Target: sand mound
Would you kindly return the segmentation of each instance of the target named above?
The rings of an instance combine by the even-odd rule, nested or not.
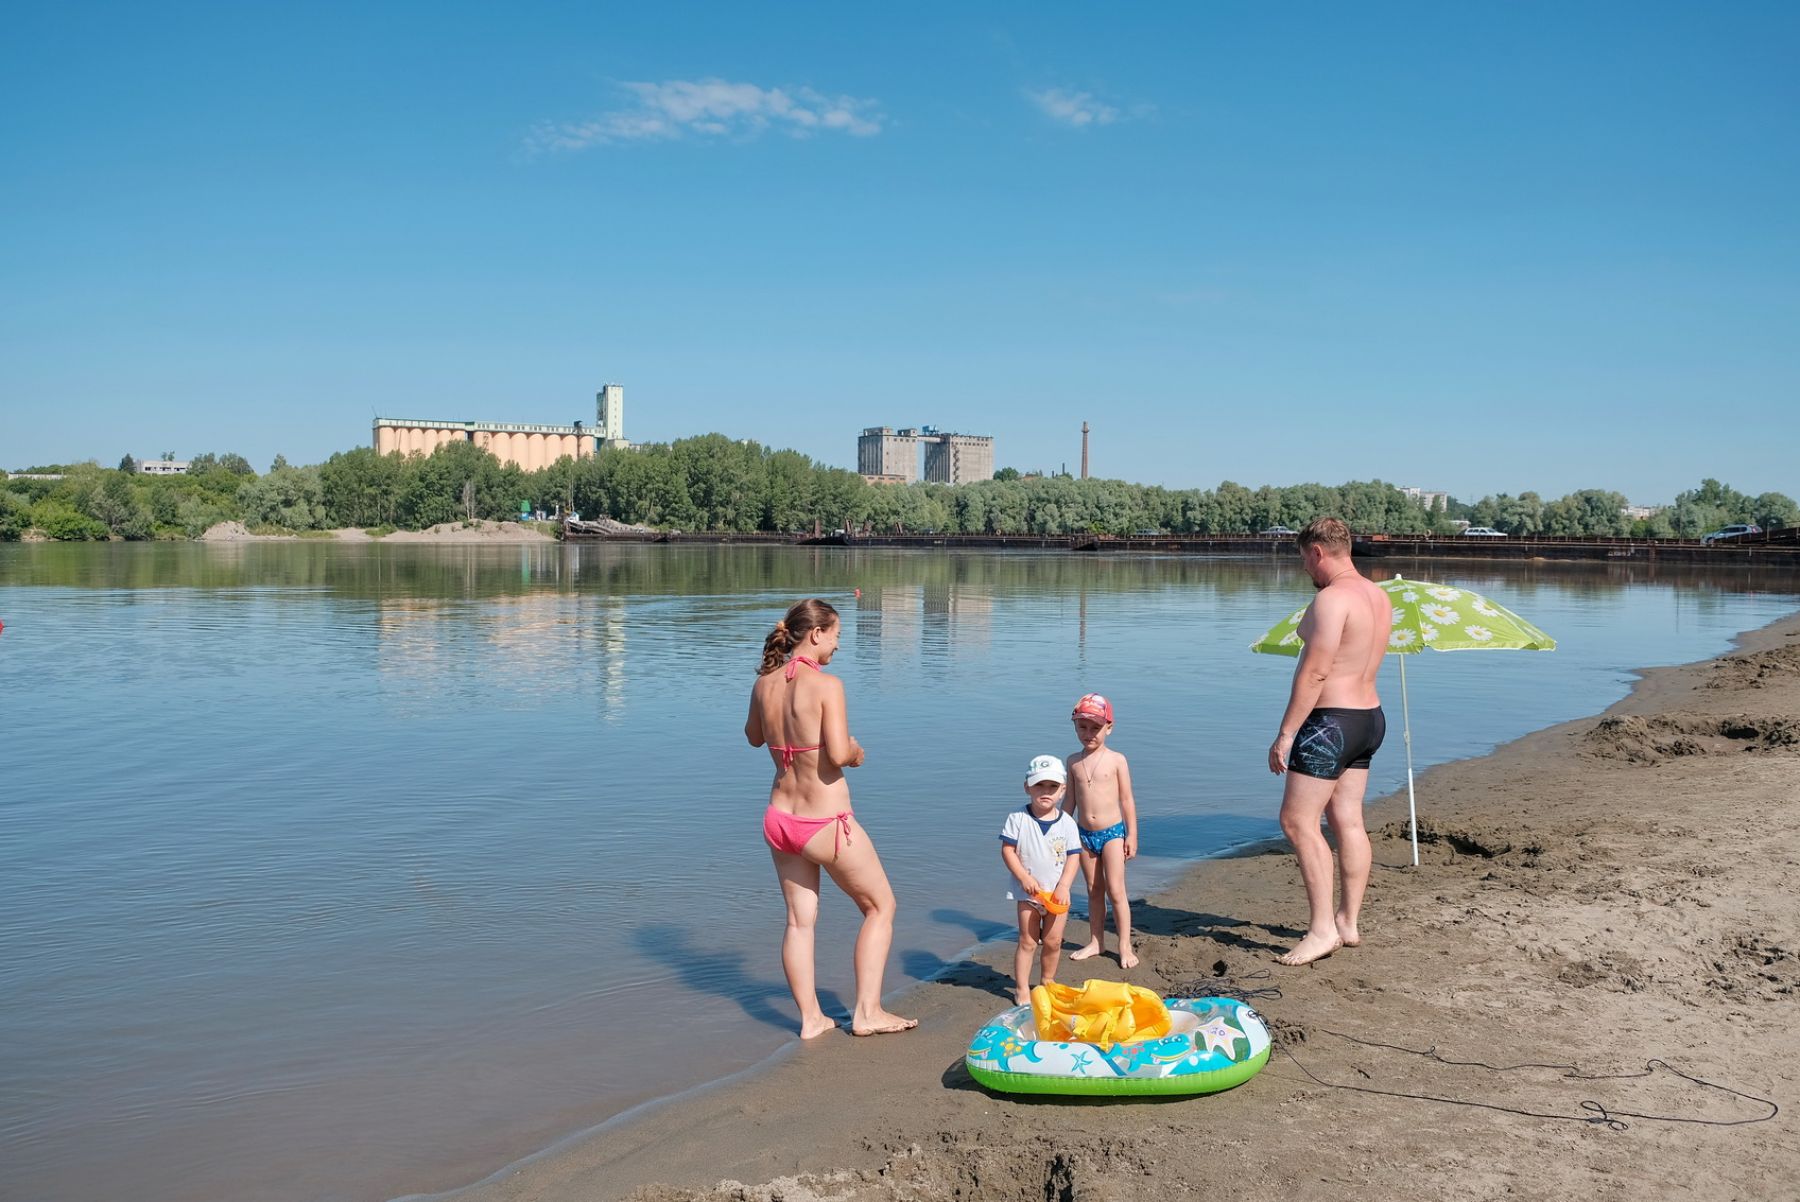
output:
[[[1545,852],[1540,839],[1495,827],[1471,827],[1445,828],[1423,818],[1418,822],[1418,841],[1421,846],[1442,845],[1458,855],[1487,859],[1496,859],[1511,863],[1528,863]],[[1410,838],[1410,827],[1406,821],[1384,824],[1375,832],[1387,838],[1406,839]]]
[[[210,527],[200,535],[199,541],[220,542],[255,541],[259,537],[250,533],[242,522],[233,520],[218,523]]]
[[[1765,688],[1777,678],[1800,673],[1800,647],[1788,646],[1749,655],[1731,656],[1715,662],[1710,676],[1705,683],[1706,689],[1719,690],[1749,688]]]
[[[1743,715],[1721,718],[1676,714],[1648,716],[1621,715],[1604,718],[1584,737],[1590,753],[1600,758],[1654,765],[1689,756],[1721,754],[1740,751],[1800,750],[1800,719]]]
[[[551,536],[513,521],[479,521],[442,523],[421,531],[397,531],[384,537],[383,542],[531,542],[552,541]]]

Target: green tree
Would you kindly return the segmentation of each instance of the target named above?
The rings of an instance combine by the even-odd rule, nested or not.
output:
[[[1772,530],[1800,525],[1800,506],[1791,498],[1779,492],[1765,492],[1754,499],[1751,506],[1751,520],[1766,529]]]
[[[105,527],[109,535],[132,540],[149,538],[154,530],[150,514],[135,493],[129,477],[114,471],[87,494],[84,508],[89,516]]]
[[[362,447],[332,455],[318,470],[326,524],[330,527],[366,527],[398,524],[400,496],[409,465],[398,453],[379,455],[371,448]]]
[[[1019,480],[1021,474],[1017,469],[1009,466],[1000,468],[994,473],[992,478],[997,481],[1008,482]]]
[[[30,524],[28,507],[17,494],[8,489],[2,489],[0,493],[0,541],[18,541]]]
[[[817,468],[810,458],[792,450],[770,451],[765,462],[766,506],[762,527],[774,531],[796,531],[808,528],[816,510],[814,499],[814,478]]]
[[[122,458],[118,466],[119,471],[129,474],[135,474],[137,471],[137,464],[134,458],[128,452]]]
[[[266,476],[246,480],[238,490],[237,501],[247,523],[296,530],[312,530],[326,527],[328,510],[324,500],[319,467],[294,468],[285,466],[272,469]]]

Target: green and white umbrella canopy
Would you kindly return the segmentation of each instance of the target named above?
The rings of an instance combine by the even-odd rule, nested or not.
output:
[[[1491,650],[1555,650],[1556,641],[1527,620],[1474,591],[1398,577],[1377,583],[1389,596],[1393,606],[1393,621],[1388,640],[1388,651],[1404,656],[1430,648],[1440,651]],[[1299,657],[1304,645],[1297,628],[1306,611],[1302,608],[1271,628],[1250,649],[1255,652]],[[1413,864],[1419,864],[1410,726],[1404,657],[1400,663]]]
[[[1555,650],[1555,640],[1525,619],[1474,591],[1397,577],[1377,584],[1388,594],[1395,610],[1387,647],[1391,653],[1410,654],[1429,648],[1440,651],[1481,650]],[[1304,644],[1296,630],[1306,610],[1300,609],[1276,625],[1249,648],[1254,652],[1298,656]]]

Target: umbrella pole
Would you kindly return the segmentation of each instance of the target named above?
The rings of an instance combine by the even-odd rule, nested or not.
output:
[[[1402,653],[1399,657],[1403,701],[1404,739],[1407,762],[1407,779],[1413,867],[1419,866],[1416,802],[1414,794],[1413,761],[1410,733],[1410,717],[1405,668],[1406,656]]]

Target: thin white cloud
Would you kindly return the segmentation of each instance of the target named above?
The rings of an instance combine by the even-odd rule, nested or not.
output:
[[[809,88],[767,88],[713,78],[693,81],[629,82],[621,85],[631,102],[585,121],[539,124],[527,139],[528,148],[539,151],[575,151],[594,146],[677,139],[688,136],[752,138],[770,130],[801,138],[823,131],[866,137],[881,133],[885,119],[875,101],[847,96],[828,96]]]
[[[1078,128],[1110,124],[1120,119],[1120,110],[1101,101],[1091,93],[1057,88],[1051,88],[1038,91],[1026,91],[1024,95],[1046,115],[1059,123]]]

